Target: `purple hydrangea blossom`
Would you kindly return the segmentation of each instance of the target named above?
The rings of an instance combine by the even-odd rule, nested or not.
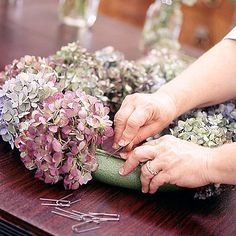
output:
[[[219,106],[219,110],[223,116],[232,122],[236,122],[236,110],[235,103],[233,102],[226,102],[228,103],[220,104]]]

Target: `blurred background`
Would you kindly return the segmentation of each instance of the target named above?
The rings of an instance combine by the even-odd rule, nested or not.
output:
[[[203,50],[208,49],[218,42],[235,24],[236,20],[236,6],[235,1],[225,0],[198,0],[196,4],[190,7],[183,4],[182,6],[183,18],[183,23],[181,29],[179,40],[183,44]],[[145,20],[146,13],[149,7],[154,1],[152,0],[101,0],[99,9],[100,13],[105,14],[118,19],[124,21],[128,22],[139,27],[143,27]]]
[[[38,1],[26,0],[0,0],[0,54],[0,70],[6,64],[19,57],[27,53],[33,55],[47,56],[53,53],[67,43],[79,40],[81,45],[91,52],[110,45],[123,52],[128,59],[137,59],[152,48],[161,47],[165,47],[177,50],[181,48],[189,55],[197,57],[210,48],[225,36],[236,23],[236,0],[230,0],[130,0],[42,0]]]

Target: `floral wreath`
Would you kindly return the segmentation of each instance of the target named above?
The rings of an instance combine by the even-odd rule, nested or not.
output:
[[[44,58],[32,56],[25,56],[6,66],[4,71],[0,73],[0,80],[3,85],[0,90],[0,134],[3,140],[19,150],[21,159],[27,169],[35,171],[35,177],[49,184],[63,182],[65,189],[78,189],[80,185],[87,184],[92,178],[113,185],[140,190],[140,167],[126,177],[122,177],[118,173],[119,168],[123,164],[123,160],[110,155],[103,147],[104,141],[113,136],[112,119],[126,95],[138,92],[144,92],[148,93],[156,91],[164,84],[174,78],[187,67],[189,61],[178,53],[165,49],[153,50],[145,57],[137,61],[129,61],[125,59],[122,53],[108,47],[90,54],[75,42],[63,47],[54,55]],[[236,110],[234,100],[212,107],[190,111],[177,119],[161,133],[152,138],[157,138],[162,135],[167,134],[208,147],[214,147],[236,140]],[[202,199],[220,193],[227,188],[232,188],[232,186],[213,184],[197,189],[195,196]],[[159,189],[163,191],[177,190],[177,186],[165,185]]]

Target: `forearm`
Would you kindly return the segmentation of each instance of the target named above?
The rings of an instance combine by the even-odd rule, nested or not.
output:
[[[236,143],[232,143],[230,144],[226,144],[221,146],[217,148],[215,148],[213,157],[209,160],[207,170],[208,168],[208,174],[209,182],[214,183],[231,184],[236,185]]]
[[[190,66],[186,70],[173,80],[162,87],[160,91],[168,94],[172,99],[176,105],[177,112],[176,117],[191,109],[198,107],[202,107],[220,103],[236,96],[236,41],[232,40],[223,40],[203,55]]]

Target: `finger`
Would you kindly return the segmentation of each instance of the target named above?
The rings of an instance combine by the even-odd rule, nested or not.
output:
[[[144,145],[156,146],[160,144],[161,144],[165,141],[166,137],[166,136],[166,135],[159,138],[152,140],[146,142],[141,145]]]
[[[156,175],[154,176],[150,182],[149,189],[149,193],[153,194],[154,193],[158,190],[159,187],[165,184],[170,183],[170,175],[169,175],[163,171],[161,171]]]
[[[164,139],[165,136],[163,136],[157,139],[153,140],[152,140],[142,143],[142,146],[156,146],[160,144],[164,141],[165,137]],[[139,144],[139,141],[137,141],[133,140],[129,145],[125,147],[125,151],[128,152],[130,152],[134,146],[135,146]],[[134,139],[140,140],[138,136],[137,138]]]
[[[128,105],[128,104],[123,107],[119,108],[121,109],[116,113],[114,120],[115,130],[115,134],[114,139],[113,148],[117,149],[119,147],[118,144],[126,126],[127,121],[130,116],[134,110],[134,107],[132,105]]]
[[[130,152],[123,152],[119,154],[122,159],[127,160],[130,154]]]
[[[142,192],[144,193],[148,193],[149,191],[149,187],[151,180],[151,179],[154,177],[150,175],[149,177],[144,177],[143,173],[142,175],[141,173],[140,179],[142,187]]]
[[[133,171],[139,164],[139,163],[154,159],[156,155],[157,155],[155,146],[141,146],[136,148],[132,151],[121,155],[126,159],[126,161],[120,170],[119,174],[120,173],[122,175],[126,175]]]
[[[130,143],[135,137],[139,131],[141,127],[145,125],[150,119],[152,116],[153,115],[149,113],[151,112],[145,112],[145,109],[143,108],[136,108],[133,112],[129,117],[127,121],[126,126],[124,130],[123,134],[121,137],[121,142],[126,143]]]
[[[141,127],[138,132],[134,138],[126,148],[126,151],[128,151],[132,150],[133,146],[135,146],[142,142],[144,140],[157,134],[162,131],[162,127],[159,126],[155,123],[149,125]],[[156,145],[154,144],[159,143],[159,141],[156,141],[151,144],[152,145]],[[158,138],[157,140],[159,140]]]
[[[142,166],[141,170],[141,174],[140,178],[142,186],[142,192],[145,193],[149,192],[149,187],[151,180],[151,179],[155,176],[151,174],[148,169],[146,164]],[[152,169],[158,172],[163,168],[161,167],[163,166],[159,165],[154,166],[156,167],[152,166]],[[151,166],[151,163],[150,164]]]
[[[144,140],[155,135],[160,133],[160,132],[166,127],[162,125],[164,124],[157,125],[158,124],[154,123],[147,126],[141,127],[138,133],[132,142],[132,145],[136,145],[143,141]],[[149,145],[156,145],[156,144],[161,142],[162,140],[161,138],[157,138],[152,144]],[[130,149],[131,146],[127,146],[127,151],[131,150]]]

